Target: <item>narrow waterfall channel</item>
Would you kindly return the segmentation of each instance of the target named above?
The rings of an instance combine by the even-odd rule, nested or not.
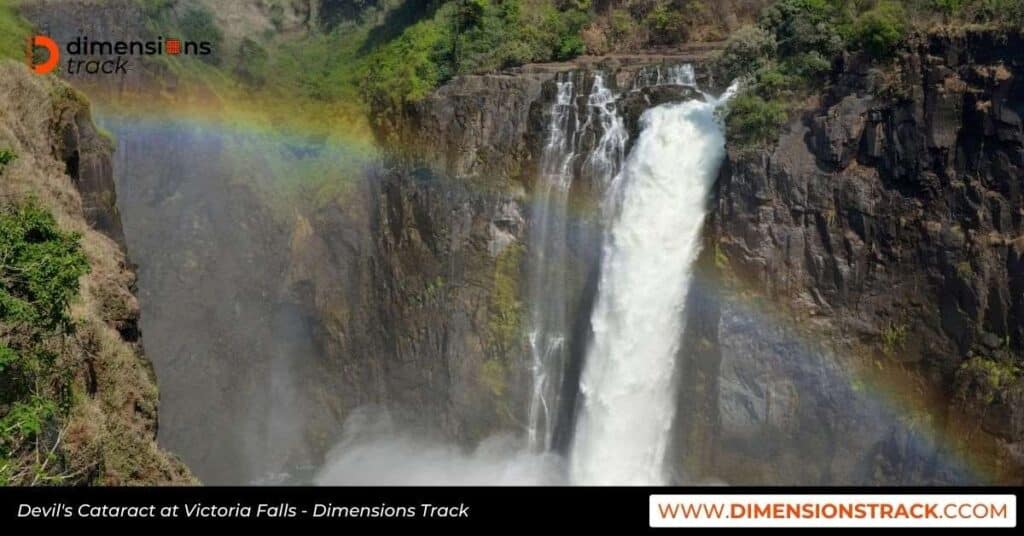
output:
[[[557,410],[561,402],[562,381],[567,359],[570,322],[570,309],[567,279],[571,259],[569,253],[569,193],[575,179],[586,180],[599,190],[604,190],[621,164],[628,136],[623,121],[616,108],[616,95],[607,86],[602,72],[595,74],[582,111],[578,107],[578,92],[585,80],[581,73],[567,73],[557,80],[556,98],[551,107],[547,138],[541,161],[538,187],[533,204],[534,221],[531,232],[532,256],[529,269],[530,319],[528,335],[533,379],[533,386],[529,408],[528,442],[535,451],[552,449]],[[598,139],[587,153],[581,155],[583,139],[591,134]]]
[[[588,351],[580,384],[581,402],[570,460],[570,481],[575,484],[625,484],[652,485],[666,484],[665,457],[674,411],[673,378],[676,356],[684,330],[683,311],[692,276],[692,266],[701,248],[700,233],[706,210],[707,196],[724,157],[725,136],[715,113],[721,101],[709,99],[657,106],[645,112],[641,120],[642,131],[625,164],[607,193],[612,219],[604,247],[600,285],[592,317],[593,339]]]
[[[535,221],[531,231],[531,242],[534,246],[530,264],[529,283],[531,306],[529,340],[533,381],[529,410],[528,440],[533,450],[544,450],[548,447],[553,430],[553,414],[558,395],[558,375],[564,360],[568,315],[565,289],[562,278],[566,262],[566,223],[568,194],[572,179],[572,162],[576,154],[572,137],[577,128],[572,128],[577,120],[574,105],[575,83],[571,74],[558,80],[556,98],[552,108],[547,140],[540,166],[539,188],[535,196],[533,210]]]

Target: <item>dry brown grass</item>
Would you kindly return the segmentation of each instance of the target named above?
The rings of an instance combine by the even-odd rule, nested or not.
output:
[[[46,468],[50,475],[45,484],[195,484],[195,480],[179,460],[157,448],[156,439],[158,393],[153,372],[139,345],[123,339],[117,329],[138,318],[138,302],[131,290],[136,279],[120,246],[105,235],[89,227],[84,218],[81,199],[62,162],[56,155],[58,126],[77,115],[87,103],[78,93],[51,78],[32,75],[25,66],[13,61],[0,61],[0,148],[12,150],[17,156],[0,174],[0,203],[16,203],[32,198],[52,212],[60,227],[81,233],[81,245],[90,265],[90,272],[80,280],[80,296],[70,310],[77,327],[75,333],[50,343],[58,354],[58,367],[70,374],[74,404],[42,447],[59,454]],[[19,483],[43,483],[27,474]]]

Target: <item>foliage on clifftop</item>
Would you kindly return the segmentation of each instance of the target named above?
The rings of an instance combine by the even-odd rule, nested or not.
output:
[[[585,52],[581,32],[590,19],[589,1],[557,2],[533,0],[454,0],[440,3],[433,13],[409,25],[393,39],[373,47],[361,60],[358,69],[360,94],[370,104],[376,106],[392,106],[424,97],[441,83],[458,74],[495,70],[524,63],[568,59]]]
[[[460,74],[491,71],[532,62],[563,61],[584,54],[596,54],[674,44],[695,40],[724,38],[737,24],[750,20],[768,0],[367,0],[358,2],[322,1],[319,24],[298,38],[279,39],[275,31],[229,43],[224,28],[218,28],[219,6],[211,0],[142,0],[154,29],[166,29],[216,42],[218,54],[208,58],[213,73],[173,60],[172,71],[212,83],[238,82],[251,91],[388,107],[419,99],[450,78]]]
[[[722,38],[739,22],[749,20],[768,0],[451,0],[422,3],[436,5],[436,9],[407,27],[394,38],[374,48],[366,58],[361,75],[361,95],[373,105],[391,106],[423,97],[441,83],[459,74],[493,71],[533,62],[564,61],[583,54],[605,54],[610,52],[676,45],[689,41]]]
[[[771,142],[788,116],[788,112],[812,92],[824,85],[836,57],[845,52],[860,53],[882,65],[889,61],[914,33],[975,26],[1020,30],[1024,25],[1024,0],[778,0],[762,11],[757,23],[738,30],[729,39],[726,49],[717,61],[716,76],[722,80],[745,78],[747,83],[743,92],[734,102],[727,123],[730,140],[741,146],[754,146]]]

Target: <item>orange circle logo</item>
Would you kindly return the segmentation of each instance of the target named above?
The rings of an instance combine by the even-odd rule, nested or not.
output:
[[[37,35],[31,38],[29,50],[28,59],[29,66],[38,74],[45,74],[54,70],[58,64],[60,55],[59,47],[55,41],[49,37],[41,35]],[[39,64],[35,64],[34,59],[34,53],[36,48],[45,48],[48,52],[48,58],[43,62]]]

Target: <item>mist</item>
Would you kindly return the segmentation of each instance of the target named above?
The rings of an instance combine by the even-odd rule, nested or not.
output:
[[[328,454],[325,462],[313,479],[316,485],[408,486],[429,485],[456,486],[470,485],[493,486],[537,486],[566,484],[564,460],[556,454],[533,452],[526,448],[527,440],[510,434],[488,437],[471,450],[412,431],[401,429],[385,409],[363,408],[354,412],[345,423],[340,440]]]

